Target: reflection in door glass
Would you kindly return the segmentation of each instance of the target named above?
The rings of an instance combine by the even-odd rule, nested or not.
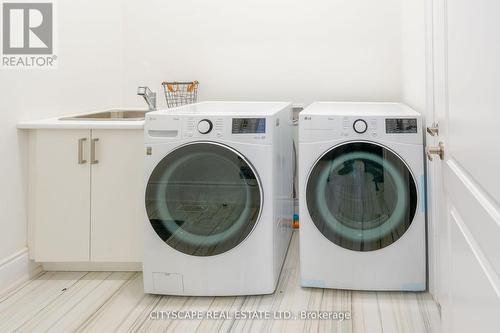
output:
[[[221,145],[208,143],[196,143],[181,147],[168,155],[157,165],[149,179],[146,191],[146,208],[150,222],[161,239],[177,250],[190,255],[201,256],[209,256],[226,252],[239,244],[250,234],[258,219],[261,206],[261,189],[255,172],[242,156],[233,150]]]
[[[405,163],[396,155],[384,147],[372,143],[359,142],[347,144],[334,148],[327,153],[315,164],[308,179],[306,200],[309,213],[314,223],[320,232],[332,242],[347,249],[358,251],[370,251],[383,248],[397,241],[409,228],[415,214],[417,203],[416,185],[410,172]]]

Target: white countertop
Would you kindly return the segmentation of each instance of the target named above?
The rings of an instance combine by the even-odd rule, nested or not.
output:
[[[60,120],[64,117],[69,117],[92,113],[99,112],[108,111],[110,110],[96,110],[96,111],[67,115],[62,115],[55,117],[37,120],[27,121],[23,121],[17,124],[17,129],[144,129],[144,120],[84,120]],[[134,110],[142,110],[144,109],[130,108],[121,108],[119,109]]]

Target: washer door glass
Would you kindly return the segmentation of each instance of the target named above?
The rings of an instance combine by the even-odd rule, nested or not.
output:
[[[242,242],[251,232],[258,220],[261,208],[261,187],[255,171],[242,155],[228,147],[212,143],[193,143],[177,149],[163,158],[153,171],[149,179],[146,190],[146,208],[150,223],[160,238],[171,247],[186,254],[197,256],[212,256],[228,251]]]
[[[314,166],[309,176],[306,192],[306,200],[309,213],[318,230],[327,238],[334,243],[346,249],[357,251],[371,251],[381,249],[395,242],[408,230],[416,212],[417,202],[417,194],[416,185],[410,171],[404,162],[393,152],[379,145],[373,143],[357,142],[335,147],[326,153]]]

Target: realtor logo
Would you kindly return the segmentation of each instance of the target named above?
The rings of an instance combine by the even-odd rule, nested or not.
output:
[[[30,3],[14,2],[9,1],[2,4],[2,67],[18,68],[37,67],[54,67],[54,62],[57,58],[54,54],[54,14],[52,2],[34,2]]]

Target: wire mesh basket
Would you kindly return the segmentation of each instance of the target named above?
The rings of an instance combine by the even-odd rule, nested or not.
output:
[[[198,88],[199,82],[197,81],[193,81],[191,82],[162,82],[163,87],[168,108],[176,107],[188,104],[196,103],[197,101]]]

